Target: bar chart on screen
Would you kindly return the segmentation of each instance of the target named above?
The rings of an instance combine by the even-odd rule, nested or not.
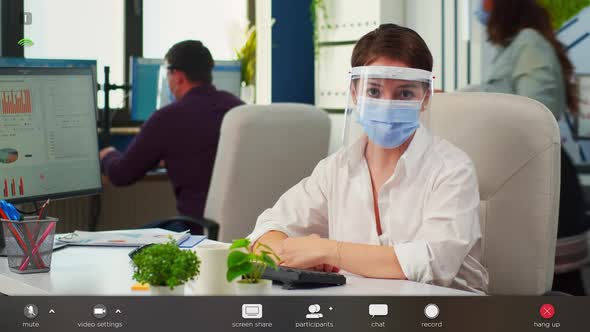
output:
[[[24,82],[19,81],[17,82],[10,82],[10,84],[0,84],[0,136],[4,137],[16,135],[33,129],[33,124],[34,110],[33,99],[34,91]],[[1,83],[9,83],[7,82],[0,82]]]
[[[0,113],[4,115],[25,114],[32,114],[31,93],[29,89],[23,89],[21,90],[8,90],[0,91],[1,105]]]

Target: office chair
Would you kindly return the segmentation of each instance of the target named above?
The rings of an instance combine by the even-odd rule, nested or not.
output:
[[[310,174],[319,161],[327,156],[330,136],[330,121],[326,112],[309,105],[285,103],[278,103],[267,105],[243,105],[230,110],[225,116],[222,123],[218,148],[203,218],[175,217],[148,225],[177,231],[189,229],[193,233],[198,233],[202,227],[210,239],[227,242],[244,237],[252,232],[258,216],[266,209],[272,207],[281,195],[294,185]]]
[[[496,295],[541,295],[551,290],[553,277],[559,202],[560,176],[560,138],[558,126],[551,112],[539,102],[520,96],[474,92],[463,93],[435,94],[432,105],[431,123],[433,133],[449,141],[467,153],[474,162],[479,182],[480,198],[480,220],[482,232],[482,263],[488,270],[490,278],[488,293]]]
[[[266,105],[243,105],[235,108],[228,113],[223,120],[219,145],[204,214],[205,218],[219,223],[219,240],[226,242],[247,236],[253,230],[257,217],[266,209],[272,207],[281,195],[304,178],[310,175],[317,163],[327,155],[329,146],[330,128],[330,120],[325,112],[310,105],[283,103]]]

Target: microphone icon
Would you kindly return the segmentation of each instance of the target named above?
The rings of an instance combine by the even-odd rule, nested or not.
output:
[[[29,304],[25,306],[24,311],[24,315],[29,319],[34,319],[38,314],[38,309],[36,305],[32,304]]]

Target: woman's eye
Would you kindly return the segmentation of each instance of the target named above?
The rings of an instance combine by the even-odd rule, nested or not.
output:
[[[380,95],[380,90],[377,88],[368,88],[367,91],[367,95],[370,97],[374,98],[378,98]]]
[[[400,98],[404,100],[415,99],[415,93],[410,90],[402,90],[400,93]]]

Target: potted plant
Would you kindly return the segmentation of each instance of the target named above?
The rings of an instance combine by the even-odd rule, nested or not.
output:
[[[228,256],[227,263],[227,272],[226,279],[230,282],[240,277],[242,278],[234,284],[237,295],[261,295],[270,293],[273,281],[262,279],[261,278],[266,268],[277,269],[277,263],[280,259],[271,248],[264,244],[260,243],[253,247],[249,239],[238,239],[233,242],[230,248],[231,251]]]
[[[250,104],[254,103],[255,99],[255,80],[256,58],[256,30],[255,26],[252,26],[248,29],[246,41],[240,50],[236,51],[237,58],[241,63],[241,74],[242,80],[241,99]]]
[[[141,283],[150,285],[152,295],[184,295],[184,285],[187,281],[192,280],[199,274],[200,261],[195,252],[188,250],[181,250],[175,241],[171,240],[170,242],[163,244],[155,244],[147,247],[136,254],[132,258],[134,265],[133,279]]]
[[[314,48],[314,54],[316,58],[319,54],[319,20],[321,16],[324,22],[330,30],[331,26],[328,22],[328,15],[325,0],[312,0],[310,4],[310,13],[313,30],[313,34],[312,36]]]
[[[569,20],[576,15],[583,9],[590,6],[590,0],[540,0],[539,3],[550,13],[552,20],[553,27],[558,30],[565,22]]]

